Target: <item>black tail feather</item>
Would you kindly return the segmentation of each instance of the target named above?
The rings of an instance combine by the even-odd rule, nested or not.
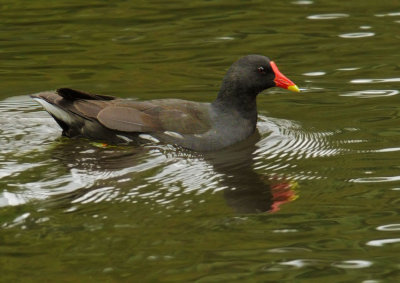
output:
[[[113,100],[116,98],[115,97],[103,95],[92,94],[72,89],[68,88],[58,88],[56,92],[65,99],[71,101],[80,100],[78,99],[93,100]]]

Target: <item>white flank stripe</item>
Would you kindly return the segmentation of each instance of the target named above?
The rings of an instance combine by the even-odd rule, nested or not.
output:
[[[125,136],[121,135],[116,135],[116,136],[124,141],[129,143],[129,142],[133,141],[133,140]]]
[[[175,132],[169,131],[165,131],[164,134],[168,135],[175,138],[181,139],[185,138],[180,134]]]
[[[146,134],[141,134],[138,136],[142,139],[144,139],[157,143],[159,142],[159,140],[150,135]]]
[[[53,115],[57,118],[61,120],[67,124],[71,124],[73,123],[73,119],[71,118],[71,114],[70,114],[63,110],[53,105],[42,99],[38,98],[34,98],[34,100],[35,100],[43,106],[45,110]]]

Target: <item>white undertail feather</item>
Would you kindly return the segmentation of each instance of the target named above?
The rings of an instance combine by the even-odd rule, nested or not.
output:
[[[58,119],[64,122],[69,125],[73,123],[73,118],[72,120],[71,114],[51,104],[43,99],[39,98],[32,98],[35,100],[43,106],[45,110],[54,116]]]

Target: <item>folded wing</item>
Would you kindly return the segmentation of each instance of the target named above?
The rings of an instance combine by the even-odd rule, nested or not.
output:
[[[169,131],[176,132],[182,134],[197,134],[206,132],[210,129],[209,110],[209,104],[193,102],[175,99],[166,99],[146,101],[140,101],[121,99],[117,99],[114,97],[87,93],[70,89],[64,88],[53,92],[47,92],[32,96],[35,98],[44,100],[69,115],[68,119],[61,119],[60,115],[55,115],[49,107],[45,108],[57,120],[64,130],[73,127],[84,127],[85,123],[81,122],[86,120],[100,124],[109,130],[130,133],[135,133],[148,132],[146,133]],[[72,132],[86,132],[81,130]]]

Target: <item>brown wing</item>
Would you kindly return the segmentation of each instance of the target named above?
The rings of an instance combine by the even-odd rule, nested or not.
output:
[[[111,106],[105,108],[98,113],[97,117],[98,121],[103,125],[109,129],[121,131],[126,132],[153,132],[157,131],[162,130],[161,126],[156,118],[149,115],[137,109],[128,107],[119,107]]]
[[[84,100],[78,100],[73,103],[74,108],[80,113],[77,113],[85,116],[85,117],[93,119],[96,119],[100,111],[105,108],[109,105],[109,103],[102,101],[96,101],[88,100],[90,101]]]
[[[101,124],[110,129],[127,132],[148,132],[171,131],[183,134],[197,134],[206,132],[210,127],[210,120],[208,110],[208,104],[192,102],[182,100],[170,99],[164,100],[156,100],[140,102],[141,101],[117,100],[111,102],[112,106],[107,107],[99,112],[97,118]]]
[[[209,130],[211,126],[210,122],[210,118],[208,113],[208,109],[201,104],[192,105],[188,104],[190,105],[185,105],[184,109],[167,108],[160,112],[159,115],[160,122],[165,130],[170,131],[177,132],[183,134],[198,134],[203,133]]]
[[[140,101],[121,99],[99,95],[86,93],[70,89],[59,89],[57,93],[51,92],[42,93],[33,97],[35,97],[43,99],[67,112],[74,114],[82,118],[97,121],[104,126],[112,130],[127,132],[151,132],[170,131],[182,134],[198,134],[206,132],[210,127],[209,104],[205,103],[199,103],[175,99],[169,99],[145,101]]]

